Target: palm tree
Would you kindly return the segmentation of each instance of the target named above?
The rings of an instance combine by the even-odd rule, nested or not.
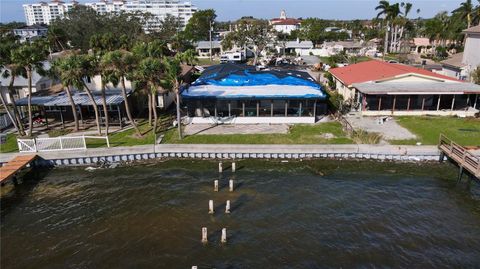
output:
[[[164,68],[164,78],[169,87],[169,89],[175,93],[176,110],[178,131],[179,135],[179,139],[182,139],[181,119],[180,108],[180,97],[182,81],[182,69],[180,63],[181,63],[177,56],[173,58],[164,58],[163,62]]]
[[[84,85],[78,80],[79,74],[76,68],[76,64],[70,56],[66,56],[68,57],[58,59],[54,61],[51,68],[51,72],[60,80],[69,100],[70,103],[75,125],[74,130],[77,131],[79,130],[79,124],[76,105],[74,101],[72,96],[71,87],[80,88]]]
[[[142,136],[142,135],[132,116],[129,103],[127,97],[127,92],[125,82],[127,76],[131,74],[135,64],[135,60],[134,56],[130,52],[123,50],[117,50],[106,53],[102,58],[101,63],[101,67],[112,76],[108,79],[115,84],[121,83],[122,95],[124,99],[126,113],[128,118],[135,130],[138,136]]]
[[[155,133],[157,129],[158,116],[156,108],[157,106],[156,102],[157,98],[157,89],[159,86],[161,81],[160,79],[162,75],[163,69],[162,63],[160,59],[151,57],[147,57],[149,58],[142,59],[136,67],[134,72],[134,76],[140,84],[142,84],[147,88],[147,92],[149,97],[149,108],[153,111],[154,123],[154,127],[153,129]]]
[[[384,45],[384,49],[383,58],[387,54],[389,30],[389,23],[388,18],[389,20],[389,13],[391,8],[389,2],[385,0],[381,0],[383,1],[380,1],[378,6],[374,9],[380,12],[377,14],[377,18],[384,17],[385,27],[386,27],[385,32]]]
[[[87,94],[93,106],[95,115],[98,134],[101,135],[100,117],[99,113],[98,106],[92,93],[85,81],[85,77],[92,77],[96,74],[97,68],[95,65],[95,57],[87,55],[72,55],[72,60],[77,68],[78,70],[79,78],[78,78],[83,86],[79,89],[83,88]]]
[[[12,121],[20,136],[24,136],[25,134],[22,122],[18,108],[15,101],[14,96],[15,92],[14,87],[15,78],[21,76],[26,78],[26,74],[25,69],[21,66],[13,62],[12,57],[12,52],[17,46],[13,43],[6,43],[0,45],[0,57],[1,61],[0,65],[3,67],[1,75],[4,79],[10,77],[7,94],[12,103],[13,113]],[[7,107],[5,101],[5,107],[10,116],[10,112]],[[3,94],[1,98],[4,98]]]
[[[29,124],[29,128],[28,135],[31,137],[33,134],[33,128],[32,107],[31,103],[32,93],[32,75],[33,71],[41,73],[43,72],[43,62],[46,58],[48,54],[48,50],[45,45],[41,42],[35,42],[33,43],[27,43],[12,51],[12,59],[17,65],[22,66],[25,70],[27,76],[28,84],[28,97],[27,101],[28,107]]]
[[[193,49],[189,49],[185,51],[185,52],[177,54],[176,57],[178,57],[182,64],[183,63],[187,65],[192,66],[197,62],[198,62],[198,59],[194,50]]]
[[[470,28],[472,24],[472,20],[474,13],[474,7],[471,0],[467,0],[459,5],[461,6],[451,12],[454,14],[457,14],[463,19],[467,21],[467,28]]]

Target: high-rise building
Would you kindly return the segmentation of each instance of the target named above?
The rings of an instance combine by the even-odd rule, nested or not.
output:
[[[96,2],[85,3],[85,5],[95,10],[100,14],[123,12],[134,12],[138,11],[152,14],[158,22],[159,21],[165,19],[168,14],[179,19],[180,25],[184,27],[197,9],[191,2],[180,2],[180,0],[132,0],[128,1],[120,0],[114,0],[110,1],[106,0],[101,0]],[[50,3],[42,2],[34,4],[27,4],[23,5],[27,25],[40,24],[49,24],[54,20],[62,17],[75,6],[79,4],[78,2],[74,1],[67,3],[57,0],[52,0]],[[156,26],[149,23],[149,27]]]

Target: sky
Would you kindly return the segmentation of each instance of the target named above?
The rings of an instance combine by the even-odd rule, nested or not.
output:
[[[369,19],[376,16],[375,8],[378,4],[378,0],[189,0],[195,5],[201,9],[211,8],[216,9],[217,19],[221,21],[235,20],[243,16],[252,16],[265,19],[278,17],[282,9],[286,10],[288,17],[300,18],[315,17],[326,19]],[[463,0],[409,0],[414,5],[410,17],[419,17],[427,18],[432,17],[437,13],[441,11],[451,11],[459,6]],[[41,2],[38,0],[0,0],[0,22],[25,21],[22,4]],[[79,0],[79,2],[95,2],[91,0]],[[416,12],[417,8],[422,11],[417,15]],[[392,0],[391,3],[397,2]],[[71,0],[63,0],[67,2]]]

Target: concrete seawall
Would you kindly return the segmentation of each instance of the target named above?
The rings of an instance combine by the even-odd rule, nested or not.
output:
[[[439,159],[440,154],[436,146],[405,146],[383,145],[241,145],[219,144],[164,144],[153,147],[153,145],[126,147],[87,149],[83,151],[69,151],[41,152],[37,153],[41,158],[36,165],[43,166],[70,166],[93,165],[99,162],[107,162],[114,163],[167,158],[190,159],[222,159],[227,160],[238,159],[320,159],[324,158],[347,159],[356,159],[406,161],[434,161]],[[1,154],[0,163],[5,163],[21,153]]]

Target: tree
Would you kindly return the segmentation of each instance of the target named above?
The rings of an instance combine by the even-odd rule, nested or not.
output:
[[[178,56],[173,58],[163,58],[164,73],[164,77],[167,88],[174,92],[176,97],[175,99],[176,105],[177,122],[179,137],[179,139],[182,139],[181,119],[180,102],[181,102],[180,97],[182,82],[183,84],[182,77],[182,70]]]
[[[234,31],[230,32],[225,38],[222,42],[222,47],[229,49],[234,45],[245,48],[250,45],[253,49],[254,57],[254,65],[258,64],[257,63],[258,57],[260,53],[264,50],[266,46],[269,42],[273,41],[273,36],[269,32],[270,28],[266,21],[260,20],[248,19],[250,20],[240,20],[237,24]]]
[[[134,68],[135,63],[135,59],[133,55],[129,52],[124,50],[114,50],[116,51],[107,52],[102,58],[101,62],[101,66],[105,71],[109,73],[109,81],[116,85],[121,84],[122,91],[122,95],[124,99],[126,113],[128,118],[135,130],[138,136],[143,136],[133,118],[130,108],[125,82],[127,76],[129,76]]]
[[[205,10],[200,10],[194,13],[188,22],[185,28],[184,32],[185,38],[191,41],[196,41],[209,40],[209,32],[211,28],[211,24],[214,22],[216,17],[215,10],[211,9],[207,9]]]
[[[50,71],[52,75],[60,80],[69,100],[74,120],[75,125],[74,130],[77,131],[79,130],[79,123],[76,105],[72,96],[72,87],[79,88],[83,87],[82,83],[78,79],[79,75],[78,71],[75,67],[76,64],[71,57],[67,55],[66,57],[57,59],[53,63]]]
[[[136,40],[143,38],[144,34],[143,25],[153,16],[150,14],[145,14],[140,12],[130,13],[121,12],[115,13],[100,14],[91,8],[83,5],[76,5],[63,18],[55,20],[49,27],[56,33],[61,33],[66,35],[62,39],[63,45],[68,43],[72,48],[79,49],[87,52],[90,48],[90,41],[93,35],[99,35],[110,34],[123,43],[123,47],[128,47]],[[64,39],[68,40],[66,43]]]
[[[174,39],[179,32],[179,29],[181,29],[181,24],[179,18],[176,17],[169,14],[161,21],[159,29],[156,30],[151,34],[157,38],[164,40],[170,41]]]
[[[473,71],[471,75],[472,79],[472,80],[475,84],[479,84],[480,86],[480,66],[476,66],[478,67]]]
[[[380,1],[378,6],[374,9],[378,11],[379,11],[376,18],[384,17],[385,29],[384,46],[384,50],[383,54],[385,56],[388,51],[388,46],[389,26],[389,20],[388,22],[389,17],[390,3],[387,1],[383,0],[381,1]]]
[[[325,21],[317,18],[307,18],[301,22],[301,27],[298,36],[303,39],[312,41],[314,45],[316,45],[324,41],[325,39],[324,33],[325,29],[328,25],[329,24]]]
[[[10,77],[10,81],[8,87],[7,95],[11,101],[13,110],[13,116],[11,119],[13,123],[19,134],[19,135],[23,136],[25,135],[23,126],[19,111],[14,98],[15,93],[14,86],[15,78],[20,76],[26,78],[26,70],[12,59],[12,51],[19,47],[16,43],[10,42],[5,41],[0,44],[0,66],[3,67],[1,75],[5,78]],[[4,105],[8,113],[10,113],[7,106],[6,101]],[[3,94],[2,97],[3,100]]]
[[[136,87],[142,88],[147,93],[148,99],[149,125],[152,125],[152,113],[154,118],[154,130],[156,130],[157,118],[156,104],[157,98],[157,90],[160,86],[160,80],[162,73],[161,59],[166,55],[168,48],[162,40],[157,39],[148,43],[140,42],[135,45],[132,50],[134,55],[139,63],[133,72],[132,78],[135,81]]]
[[[459,5],[461,6],[451,12],[454,14],[459,14],[459,15],[462,19],[466,20],[467,24],[467,28],[469,28],[471,27],[474,14],[474,7],[471,0],[467,0]]]
[[[100,116],[97,103],[91,91],[85,81],[85,77],[92,77],[96,75],[98,69],[96,65],[96,60],[95,56],[85,55],[73,55],[71,61],[73,62],[73,66],[77,71],[79,78],[82,87],[77,89],[84,89],[88,96],[94,109],[98,134],[101,135],[102,133],[100,123]]]
[[[46,58],[48,54],[48,50],[43,42],[35,42],[33,43],[27,43],[12,51],[12,58],[13,62],[20,66],[24,68],[27,76],[28,84],[28,96],[27,100],[28,104],[29,128],[28,135],[31,137],[33,134],[33,124],[31,99],[32,97],[32,74],[34,71],[40,73],[44,72],[43,66],[43,62]]]

